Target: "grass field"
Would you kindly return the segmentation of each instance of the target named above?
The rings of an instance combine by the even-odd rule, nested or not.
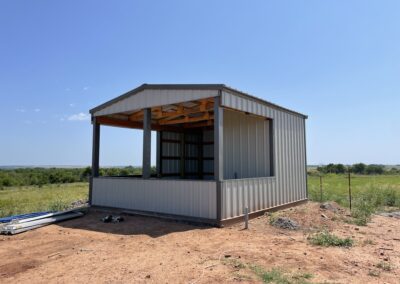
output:
[[[352,198],[356,199],[370,192],[394,193],[399,199],[394,201],[399,207],[400,198],[400,175],[376,175],[372,176],[364,175],[352,175],[351,178]],[[348,175],[341,175],[331,174],[322,176],[322,186],[323,190],[322,199],[323,201],[332,200],[337,202],[343,206],[348,206]],[[320,180],[319,176],[313,175],[308,175],[309,193],[309,199],[316,201],[320,201],[321,194],[320,193]]]
[[[372,176],[366,175],[351,175],[352,202],[352,215],[355,219],[356,225],[366,225],[370,218],[371,214],[377,211],[400,210],[400,175],[376,175]],[[335,201],[345,207],[349,207],[349,196],[348,175],[343,175],[330,174],[322,176],[322,199],[320,189],[320,177],[316,175],[311,175],[308,177],[309,191],[309,199],[315,201]]]
[[[35,186],[11,187],[0,190],[0,216],[7,216],[15,214],[25,213],[48,210],[60,210],[69,206],[73,201],[80,200],[87,200],[88,196],[88,183],[72,183],[70,184],[60,184],[46,185],[41,187]],[[377,175],[373,176],[363,175],[353,175],[351,180],[353,205],[356,215],[358,209],[365,211],[371,212],[385,208],[400,208],[400,175]],[[348,194],[348,182],[347,175],[339,175],[331,174],[323,176],[323,192],[322,201],[337,201],[341,206],[349,207]],[[309,200],[320,201],[320,183],[319,176],[313,175],[309,175],[308,179],[309,187]]]
[[[8,216],[18,214],[51,210],[61,210],[67,208],[73,201],[80,200],[88,200],[88,183],[71,183],[69,184],[59,184],[45,185],[41,187],[35,186],[10,187],[0,190],[0,217]]]

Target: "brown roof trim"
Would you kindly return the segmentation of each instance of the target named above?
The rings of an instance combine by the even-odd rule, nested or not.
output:
[[[94,108],[90,110],[91,114],[104,108],[112,104],[136,94],[146,89],[151,90],[151,89],[156,90],[187,90],[191,89],[200,90],[219,90],[228,92],[233,93],[237,95],[247,97],[254,100],[258,102],[283,111],[288,112],[292,114],[298,115],[306,119],[308,118],[308,116],[280,106],[243,92],[227,86],[223,84],[143,84],[138,87],[121,95]]]

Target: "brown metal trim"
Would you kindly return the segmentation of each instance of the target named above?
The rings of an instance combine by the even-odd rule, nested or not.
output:
[[[306,199],[302,200],[286,204],[274,207],[261,210],[251,213],[249,213],[249,219],[252,219],[263,215],[267,212],[273,212],[289,208],[303,204],[307,203],[309,199]],[[220,227],[224,227],[232,225],[241,222],[243,222],[244,218],[244,216],[240,216],[232,218],[229,219],[221,220],[219,224]]]
[[[117,119],[105,116],[98,116],[96,117],[98,124],[103,125],[117,127],[122,127],[136,129],[143,129],[143,123],[141,122],[135,122],[127,120]],[[181,132],[185,130],[182,128],[171,126],[161,126],[157,124],[152,123],[151,128],[153,130],[162,131]]]

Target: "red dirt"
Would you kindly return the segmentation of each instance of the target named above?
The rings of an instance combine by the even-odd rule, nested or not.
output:
[[[13,236],[0,236],[0,282],[18,282],[41,283],[46,282],[113,283],[137,282],[142,283],[198,283],[221,282],[260,282],[261,280],[249,267],[256,265],[267,270],[277,268],[288,273],[311,273],[314,277],[306,281],[315,282],[356,283],[399,283],[400,263],[400,228],[398,219],[380,216],[374,216],[371,223],[364,228],[344,223],[341,219],[346,212],[335,213],[319,209],[318,203],[310,203],[279,212],[297,221],[303,226],[301,230],[291,231],[274,228],[269,223],[269,217],[264,216],[250,221],[249,230],[242,230],[242,224],[221,229],[194,226],[145,217],[125,216],[126,221],[118,224],[104,224],[99,219],[106,214],[98,212],[91,212],[83,218],[68,221]],[[350,237],[355,240],[355,245],[350,248],[331,247],[327,248],[310,245],[307,240],[311,227],[327,227],[337,235]],[[375,266],[381,262],[390,263],[393,269],[389,272]],[[369,276],[378,272],[379,276]],[[323,213],[327,218],[321,217]]]

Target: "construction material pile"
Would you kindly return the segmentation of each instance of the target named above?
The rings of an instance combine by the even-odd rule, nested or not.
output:
[[[274,220],[273,219],[272,225],[283,229],[296,230],[300,228],[300,227],[297,222],[286,217],[279,217]]]
[[[0,234],[12,235],[45,226],[53,223],[62,221],[83,216],[85,214],[79,211],[73,210],[68,211],[52,212],[37,212],[28,214],[12,216],[0,219]]]

